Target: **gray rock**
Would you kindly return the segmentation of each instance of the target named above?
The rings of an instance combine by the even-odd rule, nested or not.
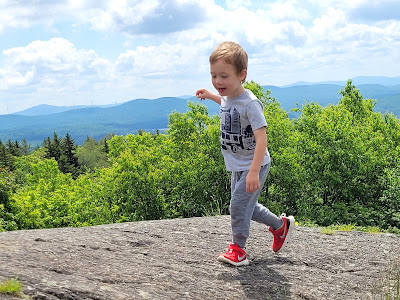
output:
[[[319,228],[297,227],[285,250],[276,255],[271,251],[272,236],[262,224],[252,223],[251,234],[247,246],[251,265],[237,268],[217,262],[216,257],[227,249],[231,234],[229,216],[212,217],[136,222],[88,227],[14,231],[0,233],[0,280],[16,277],[24,284],[24,293],[34,299],[91,299],[95,300],[142,299],[367,299],[388,268],[400,257],[400,241],[397,236],[389,234],[370,234],[362,232],[337,232],[331,235],[322,234]],[[0,299],[14,299],[1,294]]]

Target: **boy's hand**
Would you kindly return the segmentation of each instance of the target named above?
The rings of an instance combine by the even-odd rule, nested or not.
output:
[[[259,173],[254,171],[249,171],[246,178],[246,190],[248,193],[252,193],[258,190],[260,186],[259,183]]]
[[[211,93],[211,92],[206,89],[199,89],[196,93],[196,97],[202,100],[209,99],[217,103],[217,104],[221,104],[221,96],[216,94]]]
[[[202,99],[200,100],[210,99],[210,98],[212,94],[206,89],[199,89],[196,93],[196,97]]]

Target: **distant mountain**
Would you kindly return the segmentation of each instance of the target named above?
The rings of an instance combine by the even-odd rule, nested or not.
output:
[[[13,114],[15,115],[30,116],[45,115],[64,112],[66,111],[84,108],[95,107],[102,107],[102,108],[115,106],[119,104],[99,105],[92,106],[87,105],[61,106],[55,106],[44,104],[40,104],[42,105],[35,106],[25,110],[14,113]]]
[[[375,84],[386,86],[400,85],[400,77],[394,77],[374,76],[362,76],[358,77],[354,77],[353,82],[356,86],[361,85],[370,84],[377,85]]]
[[[32,116],[13,114],[0,116],[0,141],[7,141],[8,139],[17,140],[21,140],[25,138],[32,146],[41,145],[45,138],[52,137],[55,131],[61,137],[65,136],[66,132],[70,134],[77,144],[82,144],[88,136],[99,139],[110,133],[121,135],[125,135],[129,133],[135,133],[140,129],[148,131],[162,130],[168,127],[168,115],[174,111],[183,112],[188,111],[187,100],[173,97],[166,97],[153,100],[145,99],[139,99],[130,101],[126,103],[106,108],[102,107],[86,107],[78,109],[73,109],[62,112],[50,114],[43,114]],[[214,114],[219,111],[218,105],[212,102],[205,103],[209,108],[209,113]],[[199,101],[194,98],[193,101]]]
[[[140,129],[148,131],[163,130],[168,127],[168,116],[172,111],[184,112],[188,110],[187,101],[200,102],[195,96],[186,95],[179,97],[165,97],[152,100],[146,99],[137,99],[121,104],[116,104],[98,107],[92,106],[83,106],[61,107],[45,105],[40,105],[15,114],[5,115],[0,115],[0,140],[4,142],[9,139],[20,141],[25,138],[32,146],[41,145],[45,139],[55,132],[62,138],[68,132],[77,144],[82,144],[88,136],[98,139],[102,138],[109,133],[113,133],[117,135],[125,135],[129,133],[135,133]],[[271,96],[275,97],[280,103],[282,108],[289,112],[291,119],[299,115],[290,110],[297,106],[301,107],[306,102],[317,102],[321,105],[337,104],[341,96],[338,92],[344,88],[346,82],[339,83],[297,84],[285,87],[280,87],[268,85],[263,87],[271,91]],[[377,100],[375,111],[392,113],[400,118],[400,77],[392,78],[376,77],[356,77],[353,82],[358,80],[366,82],[373,80],[381,84],[355,84],[360,90],[364,98],[371,98]],[[201,101],[208,107],[210,115],[219,114],[219,106],[212,101]]]
[[[192,95],[181,95],[183,96],[179,96],[176,98],[187,99],[195,97],[193,98],[197,98]]]
[[[318,102],[321,106],[326,106],[330,104],[337,104],[342,96],[338,92],[345,87],[345,82],[343,85],[331,84],[296,85],[287,87],[263,86],[265,90],[271,90],[271,96],[276,98],[280,103],[282,108],[289,112],[298,105],[299,107],[306,102]],[[398,117],[400,117],[400,84],[387,86],[376,84],[364,84],[360,85],[356,85],[365,98],[369,98],[378,100],[374,110],[383,113],[387,112],[392,113]],[[290,113],[292,118],[298,115],[294,113]]]
[[[385,86],[398,85],[400,84],[400,77],[395,77],[373,76],[360,76],[352,79],[353,84],[357,85],[356,86],[360,85],[371,84],[376,84]],[[300,86],[307,85],[326,84],[330,84],[342,86],[345,86],[347,80],[345,81],[335,81],[313,82],[309,82],[301,81],[293,83],[293,84],[282,86],[283,88],[288,87],[302,85]]]

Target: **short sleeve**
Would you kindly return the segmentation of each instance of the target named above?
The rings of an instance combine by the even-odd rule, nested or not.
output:
[[[253,100],[247,105],[246,110],[247,117],[249,121],[253,131],[262,127],[267,127],[267,123],[264,115],[264,111],[262,103],[258,100]]]

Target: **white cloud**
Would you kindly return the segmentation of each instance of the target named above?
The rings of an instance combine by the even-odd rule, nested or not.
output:
[[[196,53],[196,49],[189,46],[185,46],[180,44],[172,45],[166,44],[164,43],[159,46],[139,47],[134,50],[130,50],[120,55],[116,63],[117,67],[117,70],[120,70],[137,73],[145,76],[161,74],[171,74],[179,72],[184,68],[190,66],[191,61],[197,57]]]
[[[54,38],[48,41],[34,41],[25,47],[20,47],[8,49],[3,51],[4,60],[8,63],[5,67],[0,69],[0,77],[6,84],[1,85],[2,89],[8,89],[26,84],[30,84],[41,89],[53,89],[57,90],[62,89],[73,89],[80,85],[84,84],[88,77],[95,77],[98,81],[106,79],[107,69],[110,69],[110,63],[106,60],[98,57],[93,50],[79,50],[70,42],[62,38]]]
[[[313,17],[308,13],[307,6],[304,6],[304,1],[300,4],[298,0],[291,0],[287,1],[278,1],[270,3],[266,8],[265,11],[270,17],[275,22],[290,20],[294,20],[298,21],[307,20]]]
[[[317,0],[306,0],[304,3],[304,7],[310,6],[311,5],[313,7],[317,7],[320,11],[324,11],[330,8],[335,8],[343,11],[347,11],[359,6],[370,1],[372,0],[355,0],[350,1],[346,0],[323,0],[325,1]]]
[[[236,9],[240,7],[246,7],[251,6],[251,0],[226,0],[225,2],[228,10],[232,10]]]
[[[7,68],[0,69],[0,90],[9,90],[10,88],[22,86],[26,86],[32,79],[34,75],[34,71],[28,71],[24,74],[22,74],[10,68],[6,67]]]
[[[332,34],[336,36],[337,30],[345,26],[346,26],[346,20],[344,12],[340,10],[332,8],[328,8],[325,14],[313,20],[313,28],[310,28],[310,34],[323,40],[326,39],[328,40],[332,38]]]
[[[114,30],[116,31],[121,29],[121,27],[132,26],[142,23],[144,18],[150,15],[157,7],[159,5],[157,0],[141,1],[136,1],[132,4],[131,2],[120,0],[122,1],[110,1],[107,6],[97,15],[95,15],[89,20],[92,24],[94,29],[99,30],[105,31]]]
[[[199,1],[181,0],[174,0],[164,1],[160,0],[136,1],[118,0],[120,1],[111,1],[108,6],[104,8],[101,12],[93,16],[90,20],[94,29],[99,30],[108,31],[123,32],[131,35],[150,34],[166,34],[180,31],[192,28],[204,20],[204,7]]]
[[[69,8],[68,1],[51,1],[41,0],[35,1],[34,5],[28,1],[25,2],[9,0],[2,0],[0,3],[0,32],[5,30],[8,28],[29,28],[38,24],[44,24],[49,26],[55,22],[64,19],[64,16],[69,14]]]

